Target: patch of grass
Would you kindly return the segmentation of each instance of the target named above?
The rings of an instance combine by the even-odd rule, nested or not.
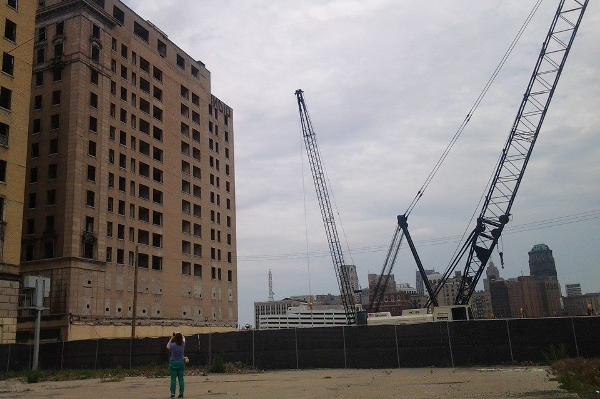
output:
[[[600,399],[600,359],[587,359],[578,358],[574,359],[566,359],[557,361],[552,364],[552,370],[562,388],[566,390],[578,393],[580,397]]]

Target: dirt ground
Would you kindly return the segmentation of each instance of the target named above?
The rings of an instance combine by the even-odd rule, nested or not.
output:
[[[284,371],[234,375],[230,374],[186,377],[185,398],[247,398],[252,399],[307,398],[341,398],[345,399],[362,398],[376,399],[391,398],[545,398],[578,398],[559,389],[557,383],[551,380],[547,368],[539,367],[424,369],[363,370],[316,370]],[[98,399],[169,398],[169,379],[136,377],[116,382],[93,380],[28,384],[12,380],[0,382],[0,398],[19,399],[56,398],[73,399],[89,398]]]

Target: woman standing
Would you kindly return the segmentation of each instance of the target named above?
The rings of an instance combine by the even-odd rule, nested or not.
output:
[[[179,398],[184,398],[184,373],[185,369],[184,354],[185,339],[182,334],[178,332],[174,332],[166,346],[170,353],[170,360],[169,367],[171,379],[170,390],[171,394],[171,398],[175,398],[176,384],[177,378],[179,381]]]

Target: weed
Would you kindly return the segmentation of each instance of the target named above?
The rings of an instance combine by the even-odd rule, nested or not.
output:
[[[25,376],[27,383],[38,383],[40,379],[40,372],[38,371],[28,371]]]
[[[552,363],[552,370],[562,388],[569,391],[576,392],[581,396],[588,398],[600,398],[600,369],[600,359],[586,359],[579,358],[575,359],[565,359]]]

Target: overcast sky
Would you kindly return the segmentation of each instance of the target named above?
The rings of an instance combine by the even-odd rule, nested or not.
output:
[[[310,292],[304,228],[308,229],[311,293],[339,293],[327,245],[307,160],[301,161],[302,139],[294,90],[303,89],[349,245],[362,285],[367,285],[367,272],[379,273],[399,213],[403,213],[487,81],[534,4],[536,0],[371,0],[303,1],[159,0],[124,0],[131,8],[169,34],[169,38],[197,59],[203,61],[212,74],[212,93],[234,108],[238,259],[239,323],[253,323],[253,302],[268,299],[267,274],[272,269],[276,299]],[[600,59],[600,3],[590,2],[520,189],[509,227],[600,209],[600,84],[598,66]],[[545,0],[474,117],[410,219],[411,231],[416,242],[462,234],[478,202],[508,134],[558,1]],[[560,284],[580,282],[585,292],[600,292],[600,213],[586,221],[510,234],[503,237],[506,268],[500,271],[503,278],[529,274],[527,253],[536,243],[546,243],[554,252]],[[425,266],[442,271],[448,263],[457,242],[418,247]],[[397,282],[415,283],[415,266],[408,250],[402,250],[394,271]],[[307,223],[303,203],[305,192]]]

